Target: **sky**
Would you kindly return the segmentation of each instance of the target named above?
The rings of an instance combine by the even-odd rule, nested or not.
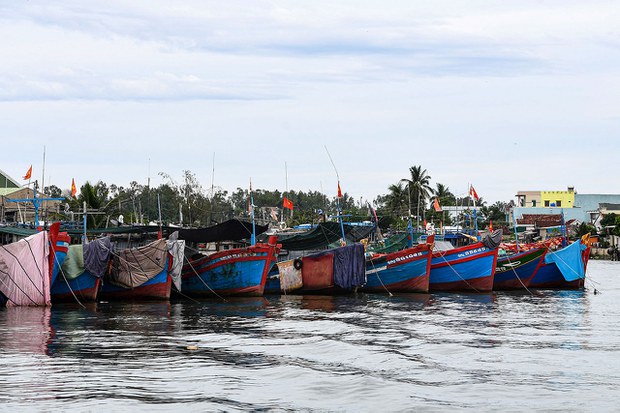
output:
[[[162,184],[161,171],[180,183],[184,170],[193,172],[206,190],[212,186],[229,191],[249,187],[271,190],[313,190],[336,196],[338,176],[342,190],[357,200],[370,200],[388,192],[388,186],[408,177],[410,166],[421,165],[431,177],[431,184],[442,183],[458,196],[466,195],[469,183],[486,202],[511,201],[519,190],[563,190],[572,185],[578,193],[620,193],[620,1],[523,0],[346,1],[190,1],[56,1],[21,0],[0,2],[0,169],[19,180],[32,163],[34,177],[68,190],[74,177],[78,187],[87,181],[127,186],[130,182]]]

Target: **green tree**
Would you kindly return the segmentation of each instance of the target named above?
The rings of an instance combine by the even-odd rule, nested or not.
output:
[[[419,223],[421,217],[420,213],[425,214],[425,206],[430,195],[434,192],[430,185],[430,181],[431,177],[427,174],[427,170],[422,168],[421,166],[413,166],[409,168],[410,178],[401,179],[401,181],[406,182],[409,187],[410,195],[412,201],[416,206],[416,216]]]
[[[84,203],[86,203],[87,211],[87,224],[88,228],[100,228],[105,226],[109,215],[106,209],[108,206],[108,189],[106,184],[99,180],[94,186],[88,181],[81,186],[80,191],[76,199],[71,200],[70,203],[74,211],[82,211]]]

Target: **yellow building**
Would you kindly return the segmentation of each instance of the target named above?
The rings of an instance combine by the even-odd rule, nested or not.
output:
[[[567,191],[519,191],[516,196],[517,198],[517,207],[534,208],[573,208],[575,199],[575,192],[573,187],[568,187]]]
[[[541,207],[573,208],[575,196],[574,188],[569,187],[567,191],[541,191]]]

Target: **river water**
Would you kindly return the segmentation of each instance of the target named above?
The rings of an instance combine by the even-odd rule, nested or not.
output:
[[[36,308],[0,309],[0,405],[2,410],[35,411],[65,410],[122,411],[244,411],[248,410],[393,411],[505,410],[586,411],[611,411],[620,409],[620,262],[591,261],[588,270],[588,288],[584,291],[542,291],[532,295],[527,293],[370,295],[331,297],[293,296],[271,296],[263,298],[155,303],[99,303],[83,309],[76,305],[56,305],[52,309]]]

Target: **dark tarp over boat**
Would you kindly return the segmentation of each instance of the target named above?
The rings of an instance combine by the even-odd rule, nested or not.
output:
[[[250,238],[252,231],[252,223],[235,219],[231,219],[222,223],[207,228],[189,229],[179,229],[178,239],[190,242],[202,242],[206,243],[210,242],[229,241],[233,241]],[[268,230],[268,226],[255,225],[256,234],[260,234]]]
[[[278,243],[281,244],[283,249],[293,251],[306,251],[323,249],[336,242],[342,238],[342,230],[339,223],[335,222],[324,222],[319,224],[311,230],[302,233],[296,232],[288,234],[286,233],[278,233]],[[354,243],[366,237],[374,230],[374,226],[364,226],[347,224],[343,224],[346,239]]]
[[[377,253],[385,253],[385,254],[402,250],[406,248],[408,244],[408,240],[409,234],[405,233],[399,233],[388,238],[384,240],[384,244],[377,244],[369,246],[367,250]]]
[[[105,228],[87,229],[87,235],[93,236],[107,234],[141,234],[156,233],[160,230],[160,226],[146,225],[133,225],[129,226],[111,227]],[[7,226],[0,226],[0,233],[15,235],[21,237],[25,237],[37,233],[35,229],[30,228]],[[61,232],[66,232],[73,237],[81,237],[84,233],[83,228],[69,227],[61,224],[60,229]],[[164,233],[168,233],[177,230],[177,228],[164,226],[161,228]]]
[[[371,233],[375,231],[375,225],[353,225],[344,223],[345,226],[351,226],[351,230],[345,233],[347,240],[351,242],[358,242],[364,238],[368,238]]]

